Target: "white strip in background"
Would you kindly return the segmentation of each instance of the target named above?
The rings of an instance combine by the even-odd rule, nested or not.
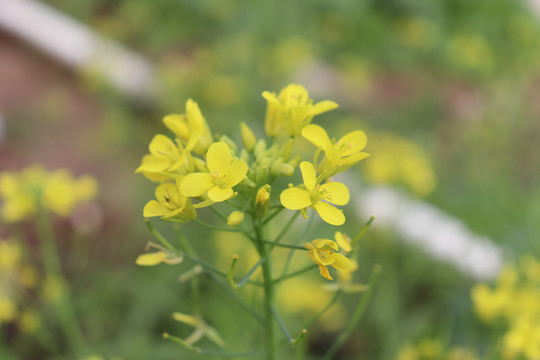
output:
[[[405,242],[416,245],[438,260],[452,264],[460,270],[478,280],[489,280],[495,278],[501,269],[504,260],[502,250],[488,238],[477,235],[470,231],[463,222],[445,213],[439,209],[423,201],[411,198],[404,193],[388,187],[380,186],[366,189],[355,199],[357,208],[366,218],[373,214],[376,218],[371,226],[381,226],[393,228]]]
[[[154,88],[154,76],[152,67],[146,59],[121,45],[98,35],[89,28],[72,18],[41,2],[30,0],[0,0],[0,28],[12,34],[37,48],[66,66],[78,70],[90,70],[102,76],[123,93],[138,98],[151,96]]]

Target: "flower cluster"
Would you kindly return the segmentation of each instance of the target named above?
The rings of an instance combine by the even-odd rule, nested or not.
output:
[[[312,123],[314,117],[338,107],[337,103],[328,100],[314,103],[304,86],[292,84],[285,87],[279,93],[263,92],[262,96],[267,100],[265,127],[268,139],[258,138],[245,123],[241,124],[240,131],[243,148],[226,136],[214,136],[197,103],[190,99],[186,101],[185,114],[175,114],[164,116],[163,123],[172,133],[172,137],[161,134],[155,135],[149,146],[149,154],[145,155],[136,171],[158,184],[155,191],[155,199],[148,202],[143,210],[144,217],[160,217],[163,221],[186,222],[197,218],[197,211],[217,203],[227,203],[232,209],[227,219],[227,226],[240,227],[247,213],[254,221],[264,219],[269,213],[270,208],[296,210],[308,219],[308,210],[312,209],[328,224],[338,226],[345,223],[345,215],[337,206],[347,205],[350,198],[349,190],[345,185],[330,178],[334,175],[347,169],[370,155],[362,151],[367,143],[366,135],[361,131],[354,131],[337,140],[329,136],[324,128]],[[351,261],[337,252],[340,247],[333,240],[317,239],[305,245],[309,256],[320,268],[321,275],[332,280],[326,266],[330,265],[341,271],[349,271],[352,267]],[[138,264],[153,265],[170,259],[165,252],[139,259]],[[283,188],[278,179],[293,175],[299,167],[303,182]],[[300,148],[306,145],[305,140],[315,146],[313,159],[302,159]],[[278,202],[274,202],[272,190],[281,188]]]
[[[507,324],[507,328],[502,340],[502,353],[504,359],[540,359],[540,262],[529,255],[521,259],[518,267],[508,266],[502,270],[498,277],[497,282],[494,288],[482,283],[476,285],[472,290],[472,298],[476,312],[481,319],[489,323],[500,320]]]
[[[88,176],[82,176],[76,180],[68,170],[62,169],[48,172],[40,166],[31,166],[19,172],[6,172],[0,173],[0,217],[7,222],[15,222],[32,217],[40,209],[46,209],[60,216],[69,216],[76,206],[81,203],[96,197],[98,187],[95,178]]]

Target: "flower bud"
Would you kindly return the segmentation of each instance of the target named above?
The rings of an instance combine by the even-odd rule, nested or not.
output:
[[[238,152],[238,148],[235,142],[227,136],[226,135],[222,135],[219,140],[220,142],[224,142],[228,145],[230,149],[233,153],[237,153]]]
[[[235,211],[231,212],[227,219],[227,224],[230,226],[235,226],[241,223],[244,219],[244,212],[238,211]]]
[[[242,121],[240,125],[241,127],[241,138],[243,143],[245,147],[249,152],[253,151],[257,143],[257,139],[252,131],[248,126],[248,125],[243,122]]]
[[[271,173],[273,176],[277,176],[281,175],[281,168],[283,164],[283,158],[280,157],[273,162],[271,168]]]
[[[264,139],[260,139],[257,143],[254,149],[254,154],[258,159],[266,149],[266,143]]]
[[[259,188],[256,196],[255,205],[255,210],[258,217],[262,218],[267,215],[270,204],[270,199],[271,185],[266,184]]]
[[[290,157],[292,152],[293,140],[291,137],[285,146],[284,146],[282,151],[282,155],[285,161],[287,161]]]
[[[294,173],[295,169],[291,164],[285,163],[287,164],[282,164],[279,170],[280,175],[285,176],[292,176]]]
[[[269,158],[265,158],[260,165],[260,166],[256,173],[255,178],[256,183],[260,183],[266,180],[270,172],[270,169],[271,161]]]

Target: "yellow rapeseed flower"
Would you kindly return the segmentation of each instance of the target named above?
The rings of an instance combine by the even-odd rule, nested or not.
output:
[[[15,303],[10,299],[2,295],[0,295],[0,326],[4,323],[10,322],[14,320],[17,314],[17,309]]]
[[[202,114],[200,109],[197,103],[191,99],[186,100],[186,114],[173,114],[165,116],[163,120],[164,124],[180,139],[186,143],[194,141],[193,148],[193,152],[200,155],[204,154],[212,143],[212,134],[208,125]]]
[[[179,187],[183,177],[179,176],[176,181],[176,184],[168,183],[161,184],[156,188],[155,193],[156,200],[149,201],[145,206],[143,212],[143,217],[152,217],[159,216],[163,219],[175,221],[184,222],[194,219],[197,215],[190,199],[182,194]]]
[[[198,172],[189,174],[184,178],[180,185],[181,193],[186,196],[194,197],[198,197],[206,194],[211,201],[216,202],[224,201],[230,198],[234,195],[233,187],[242,181],[247,174],[248,168],[245,162],[241,160],[233,160],[230,148],[225,142],[218,142],[211,145],[208,150],[206,157],[209,173]]]
[[[292,210],[300,210],[304,211],[308,207],[315,209],[322,219],[328,223],[334,225],[342,225],[345,221],[345,217],[342,211],[329,204],[342,205],[346,205],[349,201],[350,197],[348,188],[344,184],[336,182],[328,182],[319,186],[317,179],[314,165],[304,160],[300,165],[300,169],[302,173],[305,188],[299,187],[291,187],[283,191],[280,196],[281,204],[286,208]]]
[[[141,165],[136,169],[135,173],[142,173],[151,180],[158,180],[167,179],[167,173],[175,173],[185,164],[187,157],[187,153],[180,142],[175,142],[166,136],[161,134],[156,134],[149,144],[150,154],[143,157]],[[159,178],[151,178],[154,174],[161,175]],[[193,142],[188,145],[193,145]]]
[[[319,266],[321,276],[331,281],[332,279],[327,268],[329,265],[340,271],[350,271],[352,268],[352,263],[348,258],[336,252],[339,251],[339,247],[337,243],[328,239],[317,239],[303,245],[309,250],[308,255],[315,264]]]
[[[303,128],[310,123],[314,116],[334,109],[338,107],[337,103],[327,100],[313,104],[313,99],[310,99],[308,92],[303,86],[295,84],[290,84],[281,90],[277,96],[274,92],[265,91],[261,94],[267,101],[267,109],[265,123],[265,130],[269,136],[281,135],[284,131],[291,136],[299,136]]]
[[[310,124],[303,128],[302,132],[302,136],[319,148],[325,152],[325,156],[321,162],[317,165],[318,172],[326,171],[326,176],[329,177],[335,174],[346,170],[361,160],[371,155],[362,151],[365,147],[367,143],[367,138],[364,132],[359,130],[351,132],[347,134],[337,141],[330,139],[326,131],[321,127],[314,124]]]

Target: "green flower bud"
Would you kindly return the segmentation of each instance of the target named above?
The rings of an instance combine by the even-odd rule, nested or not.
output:
[[[253,132],[252,131],[248,126],[248,125],[243,122],[242,121],[240,125],[241,127],[241,136],[243,144],[247,151],[252,152],[257,144],[257,140]]]
[[[227,219],[227,224],[230,226],[235,226],[241,223],[244,219],[244,212],[238,211],[235,211],[231,212]]]

